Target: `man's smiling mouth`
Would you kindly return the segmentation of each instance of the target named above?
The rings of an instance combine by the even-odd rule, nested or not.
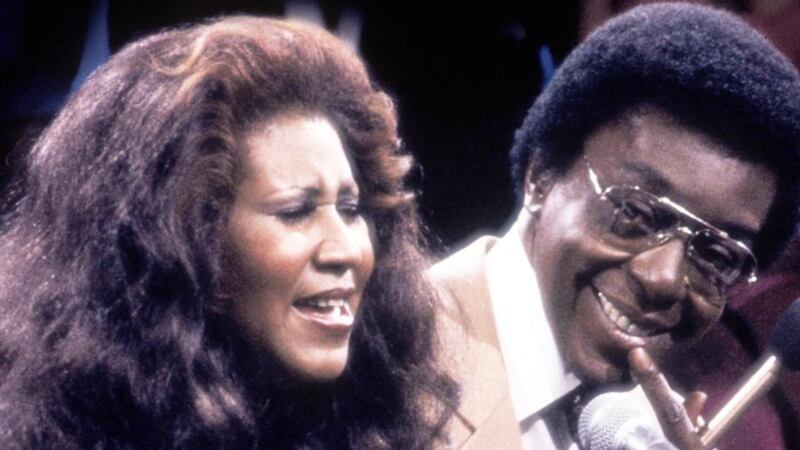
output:
[[[615,324],[618,329],[630,335],[640,337],[648,337],[660,331],[657,328],[643,324],[637,324],[629,317],[623,313],[609,301],[603,293],[597,289],[593,289],[602,307],[603,312],[610,321]]]

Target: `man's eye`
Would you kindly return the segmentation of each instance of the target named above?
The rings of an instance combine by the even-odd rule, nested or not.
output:
[[[730,271],[738,267],[738,261],[737,254],[727,246],[711,239],[698,238],[693,241],[690,254],[695,263],[708,272],[726,274]]]
[[[624,237],[632,237],[650,234],[660,231],[661,226],[657,211],[646,203],[635,200],[628,200],[618,203],[614,211],[614,220],[612,226],[612,230],[617,234]]]

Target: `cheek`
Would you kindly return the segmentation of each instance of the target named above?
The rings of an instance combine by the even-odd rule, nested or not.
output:
[[[582,196],[571,193],[569,187],[556,188],[549,194],[535,228],[534,250],[540,247],[547,256],[550,263],[560,263],[559,259],[564,259],[564,246],[577,247],[588,235],[586,204],[586,199]]]
[[[362,284],[366,284],[373,271],[375,263],[375,258],[373,244],[373,240],[374,234],[371,226],[366,223],[362,223],[357,233],[358,239],[358,245],[360,249],[361,257],[360,263],[358,267],[358,274]]]
[[[557,233],[562,241],[570,242],[574,242],[584,238],[587,232],[587,228],[586,209],[583,201],[575,200],[571,201],[564,199],[557,207],[549,222],[548,227],[551,231]]]
[[[311,257],[313,246],[304,233],[294,233],[281,230],[277,227],[263,225],[239,234],[239,238],[235,240],[238,276],[232,277],[239,282],[233,289],[235,293],[232,312],[234,321],[238,323],[247,337],[258,346],[270,349],[272,353],[283,359],[299,346],[291,324],[291,308],[300,287]]]
[[[692,306],[691,324],[692,328],[691,330],[692,334],[689,338],[690,343],[693,343],[703,336],[720,318],[724,310],[724,306],[719,306],[706,301],[700,297],[692,297],[690,301]]]
[[[259,251],[252,251],[248,254],[250,287],[258,289],[268,288],[273,291],[290,295],[294,290],[305,269],[310,263],[311,255],[310,246],[304,236],[286,236],[282,239],[273,241],[261,240]]]
[[[311,257],[310,244],[305,233],[290,232],[267,220],[257,220],[231,229],[231,235],[234,253],[237,261],[236,269],[243,273],[235,274],[234,279],[241,280],[240,286],[234,286],[235,290],[246,296],[254,291],[262,291],[266,289],[276,292],[290,293]]]
[[[584,205],[583,201],[566,198],[559,192],[552,192],[534,230],[533,249],[533,263],[545,300],[559,303],[574,294],[576,272],[585,264],[582,260],[584,241],[591,238],[586,229],[584,214]]]

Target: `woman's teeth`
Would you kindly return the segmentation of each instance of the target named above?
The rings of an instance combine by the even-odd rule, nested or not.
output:
[[[344,307],[347,302],[343,299],[308,299],[300,302],[303,306],[307,306],[321,309],[324,308],[334,308],[332,307],[340,308]]]
[[[353,314],[348,300],[340,298],[333,299],[329,298],[307,298],[296,301],[294,306],[304,316],[309,319],[322,322],[327,324],[352,325],[353,321]]]
[[[625,315],[620,311],[606,298],[602,292],[596,291],[604,312],[609,319],[621,330],[631,335],[642,337],[648,336],[650,332],[633,323],[630,318]]]

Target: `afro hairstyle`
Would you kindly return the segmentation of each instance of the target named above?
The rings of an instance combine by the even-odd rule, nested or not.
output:
[[[700,5],[670,3],[640,6],[611,20],[592,34],[567,57],[549,84],[536,100],[516,134],[510,156],[516,195],[521,198],[526,171],[532,165],[537,172],[548,171],[562,175],[582,153],[584,140],[597,128],[644,104],[651,104],[664,110],[682,123],[707,133],[729,146],[741,159],[765,164],[777,174],[778,192],[753,249],[763,265],[769,265],[785,247],[798,221],[798,190],[800,186],[798,155],[800,144],[800,76],[792,64],[760,34],[733,14]]]

